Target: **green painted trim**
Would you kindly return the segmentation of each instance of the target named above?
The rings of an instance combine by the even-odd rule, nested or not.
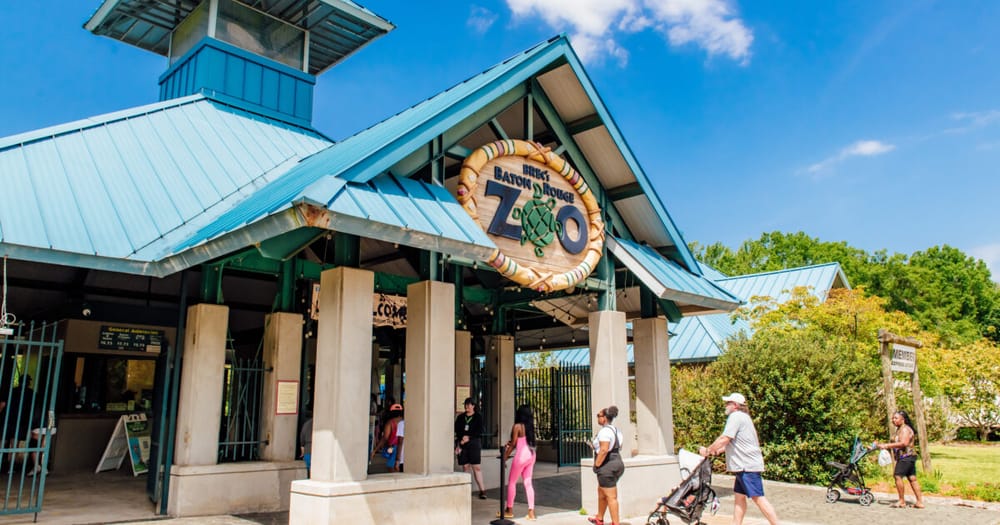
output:
[[[618,201],[637,196],[643,195],[644,191],[640,184],[634,182],[621,186],[607,190],[608,198],[612,201]]]
[[[487,123],[524,97],[527,93],[527,88],[521,83],[473,113],[457,125],[453,126],[440,135],[443,150],[453,154],[452,148],[461,147],[460,142],[470,134]],[[398,162],[392,165],[389,171],[408,178],[421,169],[433,160],[433,156],[428,148],[417,148],[414,152],[408,155]]]
[[[649,318],[653,318],[657,316],[657,298],[648,288],[648,287],[640,283],[639,287],[640,289],[640,307],[641,317],[645,319]]]
[[[502,140],[509,140],[509,137],[506,131],[495,117],[489,120],[489,126],[494,133],[496,135]]]
[[[565,124],[567,130],[572,136],[604,125],[604,120],[596,113],[578,119]]]
[[[525,140],[530,141],[534,141],[534,98],[529,88],[529,91],[524,99],[523,111],[524,133]]]
[[[281,263],[281,270],[279,294],[279,298],[275,298],[281,312],[291,312],[294,307],[294,301],[296,289],[295,266],[293,261],[286,260]]]
[[[463,160],[470,155],[474,151],[471,149],[457,144],[453,145],[446,150],[445,155],[453,159],[459,160]]]
[[[299,251],[327,233],[327,230],[312,227],[298,229],[261,242],[258,245],[257,249],[264,258],[283,261],[295,256]]]
[[[334,234],[334,264],[337,266],[343,266],[358,267],[360,263],[360,236],[339,232],[334,233]]]
[[[676,323],[680,321],[682,317],[682,314],[674,302],[667,299],[657,299],[657,302],[669,321]]]
[[[460,331],[466,323],[463,307],[462,307],[464,300],[464,289],[463,272],[461,267],[452,267],[453,278],[453,282],[455,289],[454,297],[455,303],[454,317],[455,321],[455,328]]]
[[[221,304],[220,297],[222,264],[203,264],[201,267],[201,301],[207,303]]]

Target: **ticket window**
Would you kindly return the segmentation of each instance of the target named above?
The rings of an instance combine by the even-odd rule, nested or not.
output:
[[[61,403],[58,412],[65,414],[81,413],[92,414],[118,414],[151,411],[156,361],[150,358],[138,359],[121,356],[67,354],[65,362],[71,365],[67,369],[71,376],[65,377],[63,393],[60,397]]]

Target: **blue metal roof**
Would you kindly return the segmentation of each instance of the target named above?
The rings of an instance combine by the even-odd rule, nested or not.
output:
[[[387,175],[391,167],[490,103],[556,64],[568,64],[643,187],[650,188],[565,37],[549,40],[335,145],[315,131],[277,122],[199,95],[177,99],[0,140],[0,176],[9,190],[0,195],[0,249],[24,259],[150,275],[165,275],[319,220],[345,231],[471,257],[493,246],[442,188]],[[671,292],[661,296],[729,310],[736,300],[695,276],[701,271],[694,263],[686,269],[657,255],[656,272]],[[650,194],[660,223],[670,234],[683,262],[691,256],[658,199]],[[387,213],[390,200],[401,206],[396,213]],[[365,229],[359,219],[370,221],[377,227]]]
[[[832,288],[850,288],[847,280],[838,262],[741,276],[720,278],[715,282],[749,303],[752,297],[768,297],[780,303],[789,300],[793,288],[804,287],[821,301],[825,301]],[[672,329],[677,335],[671,338],[669,345],[671,362],[694,362],[715,360],[721,353],[726,340],[742,331],[752,335],[751,327],[745,320],[732,318],[731,314],[712,314],[684,318]]]
[[[314,131],[283,124],[195,95],[0,139],[0,179],[6,191],[0,192],[0,246],[7,254],[32,253],[28,260],[41,260],[37,250],[50,252],[43,257],[44,261],[78,265],[81,258],[90,260],[84,266],[142,272],[141,265],[173,253],[172,245],[217,218],[237,202],[284,174],[296,161],[328,146],[330,142]]]
[[[825,300],[830,289],[836,287],[851,288],[838,262],[829,263],[741,276],[728,277],[716,280],[719,285],[747,301],[754,297],[768,297],[780,303],[788,300],[793,289],[799,287],[805,287],[821,301]]]
[[[641,281],[658,297],[683,304],[697,305],[708,309],[730,311],[738,307],[740,303],[740,299],[714,283],[710,280],[687,271],[677,263],[662,256],[651,248],[628,240],[608,236],[608,249],[616,257]]]
[[[590,102],[617,146],[657,216],[656,220],[671,240],[683,265],[692,273],[700,274],[700,270],[683,239],[625,141],[565,36],[559,36],[539,44],[500,63],[341,142],[335,148],[331,148],[302,163],[291,176],[307,181],[333,174],[353,182],[363,182],[381,174],[421,147],[472,115],[490,102],[539,74],[554,63],[562,61],[572,68]]]
[[[849,288],[849,284],[838,262],[735,277],[723,277],[717,283],[737,295],[737,288],[751,295],[742,296],[746,301],[755,296],[769,296],[781,302],[790,298],[789,291],[802,285],[823,302],[833,288]],[[669,342],[670,359],[672,363],[688,363],[713,361],[721,354],[727,340],[741,332],[752,334],[750,324],[742,319],[734,319],[730,313],[713,314],[683,317],[678,323],[670,325],[671,336]],[[552,352],[558,362],[568,365],[581,365],[589,363],[589,349],[585,347]],[[634,362],[633,347],[628,344],[628,362]],[[706,266],[706,273],[712,272],[722,274]]]

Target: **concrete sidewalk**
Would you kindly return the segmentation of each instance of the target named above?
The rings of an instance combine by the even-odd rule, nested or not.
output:
[[[854,498],[845,496],[836,504],[825,503],[825,488],[767,481],[765,487],[768,497],[776,508],[782,525],[865,525],[903,522],[915,525],[924,525],[958,523],[973,525],[1000,525],[1000,504],[985,504],[981,502],[967,502],[954,498],[926,497],[927,509],[894,509],[889,506],[895,499],[895,495],[878,493],[876,503],[868,507],[861,507]],[[550,464],[538,464],[535,470],[536,513],[539,520],[532,522],[525,520],[527,508],[523,489],[519,484],[513,520],[517,525],[589,525],[580,509],[580,469],[570,467],[559,469]],[[185,524],[228,525],[286,525],[287,513],[235,517],[227,516],[208,518],[141,522],[146,525]],[[732,476],[716,475],[712,481],[722,504],[717,515],[704,514],[702,521],[710,525],[727,525],[732,523],[733,501]],[[472,499],[472,525],[486,525],[495,519],[500,507],[500,489],[489,489],[487,500]],[[622,524],[643,525],[656,503],[650,501],[649,508],[625,509],[628,517],[622,519]],[[751,502],[744,524],[749,525],[767,524]],[[683,524],[679,518],[670,517],[670,524]],[[414,523],[420,523],[419,517],[415,517]],[[593,514],[596,509],[585,509]]]

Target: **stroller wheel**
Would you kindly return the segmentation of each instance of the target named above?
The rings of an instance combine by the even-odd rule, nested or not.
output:
[[[859,503],[863,506],[870,506],[874,502],[875,498],[874,494],[866,490],[859,498]]]
[[[829,488],[826,494],[826,503],[835,503],[839,500],[841,495],[838,489]]]
[[[659,512],[655,512],[651,513],[647,519],[647,525],[669,525],[669,523],[665,516]]]

